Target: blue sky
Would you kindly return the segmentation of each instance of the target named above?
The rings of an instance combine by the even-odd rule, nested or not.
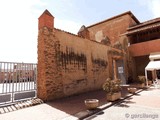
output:
[[[155,18],[160,16],[160,0],[6,0],[0,2],[0,16],[1,14],[0,25],[1,29],[0,30],[0,61],[27,62],[32,62],[37,63],[37,47],[38,25],[38,17],[42,14],[45,9],[48,9],[55,18],[55,27],[63,30],[71,32],[76,34],[79,29],[83,24],[87,26],[95,23],[109,18],[127,11],[131,11],[139,20],[141,22]]]

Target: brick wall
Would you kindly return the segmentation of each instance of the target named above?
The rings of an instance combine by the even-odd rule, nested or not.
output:
[[[143,75],[145,75],[145,68],[148,64],[150,62],[149,57],[149,55],[145,55],[145,56],[134,57],[136,69],[134,72],[136,73],[136,76]]]
[[[160,43],[160,39],[155,39],[155,40],[144,42],[139,43],[135,44],[133,44],[129,47],[129,51],[132,56],[141,56],[148,55],[153,52],[159,52],[160,50],[160,46],[159,48]]]
[[[55,29],[51,30],[46,27],[44,27],[39,30],[38,45],[38,96],[44,100],[51,100],[53,99],[71,95],[92,90],[97,89],[101,89],[102,85],[107,77],[109,72],[107,51],[109,47],[90,40],[81,38],[75,35],[70,34],[57,29]]]
[[[107,20],[106,21],[99,24],[94,25],[90,27],[88,27],[88,29],[90,33],[90,38],[93,40],[97,40],[95,41],[101,42],[101,41],[106,35],[110,40],[111,44],[113,44],[117,41],[119,40],[119,36],[122,34],[124,34],[127,30],[128,27],[133,25],[137,24],[129,14],[124,14],[124,15],[117,17],[113,19]]]
[[[47,10],[47,14],[43,13],[39,19],[39,23],[38,46],[38,83],[37,81],[38,89],[38,97],[46,101],[79,93],[93,90],[98,89],[102,89],[102,85],[109,76],[109,72],[112,68],[109,68],[108,64],[112,64],[110,59],[107,54],[109,47],[105,45],[77,36],[54,28],[53,23],[49,24],[48,25],[48,21],[43,21],[46,19],[45,17],[54,19],[54,17],[50,15]]]

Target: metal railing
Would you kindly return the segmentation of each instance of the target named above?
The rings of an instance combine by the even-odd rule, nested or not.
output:
[[[0,104],[3,104],[12,102],[12,103],[16,101],[29,98],[36,97],[36,91],[37,89],[36,84],[37,68],[37,64],[31,63],[25,63],[7,62],[0,62]]]

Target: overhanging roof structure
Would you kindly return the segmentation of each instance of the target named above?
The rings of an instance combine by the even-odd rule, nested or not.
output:
[[[160,61],[150,61],[148,65],[146,66],[145,70],[151,70],[149,71],[156,70],[160,69]]]
[[[141,32],[150,30],[155,29],[160,29],[160,17],[158,18],[144,22],[132,27],[128,28],[126,33],[123,34],[128,35],[129,35]]]

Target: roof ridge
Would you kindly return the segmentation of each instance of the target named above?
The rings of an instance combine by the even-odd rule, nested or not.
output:
[[[137,23],[141,23],[139,21],[134,15],[131,11],[127,11],[127,12],[122,13],[115,16],[109,18],[100,22],[93,24],[87,27],[88,28],[94,26],[98,24],[104,23],[105,22],[116,18],[124,15],[127,14],[131,15],[132,19],[133,17],[134,19]]]
[[[54,18],[54,16],[46,9],[40,16],[39,18],[45,14],[46,14]]]

